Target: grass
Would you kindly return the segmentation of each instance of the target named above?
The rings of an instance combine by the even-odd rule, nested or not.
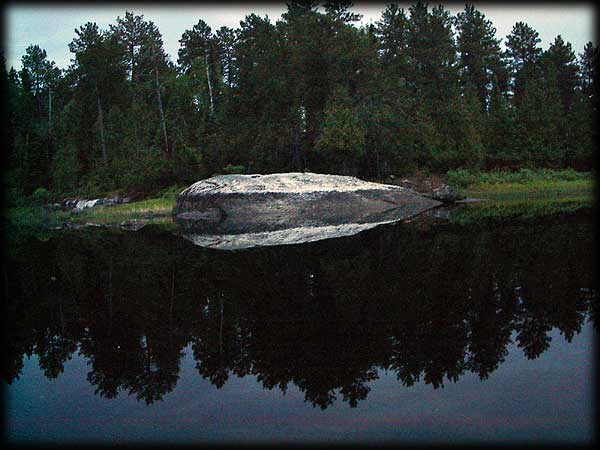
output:
[[[510,184],[515,185],[535,185],[537,184],[546,185],[558,182],[573,182],[593,179],[593,172],[578,172],[570,168],[561,170],[547,169],[531,169],[523,168],[516,171],[500,170],[496,170],[484,172],[465,169],[452,170],[447,172],[447,177],[449,184],[458,188],[464,188],[470,186],[490,186]]]
[[[522,169],[515,172],[502,171],[484,172],[471,172],[466,170],[452,171],[448,173],[448,183],[457,187],[460,194],[470,198],[482,198],[488,201],[471,205],[452,214],[452,222],[463,225],[477,223],[500,222],[510,220],[526,220],[558,214],[569,214],[584,208],[591,208],[593,204],[594,187],[593,172],[577,172],[571,169],[563,170],[540,169],[536,170]]]
[[[449,171],[447,176],[448,183],[456,188],[464,196],[478,198],[484,198],[492,200],[533,200],[559,198],[566,196],[587,196],[592,201],[594,186],[592,172],[577,172],[571,169],[561,170],[540,169],[535,171],[527,169],[522,169],[515,172],[502,171],[484,172],[474,172],[466,170]]]
[[[181,190],[177,186],[163,192],[161,197],[111,206],[101,206],[84,210],[80,212],[70,211],[53,211],[41,206],[22,206],[10,208],[6,210],[3,218],[6,226],[6,238],[10,241],[16,242],[31,237],[42,239],[47,239],[56,233],[55,229],[60,228],[64,223],[77,224],[83,224],[90,223],[99,225],[112,226],[119,225],[125,222],[142,221],[148,226],[159,229],[169,230],[173,228],[171,213],[177,195]]]
[[[176,196],[185,188],[180,186],[172,186],[160,192],[159,197],[125,204],[121,204],[107,207],[102,206],[84,210],[73,217],[73,222],[78,223],[91,223],[103,225],[116,225],[130,221],[138,221],[142,220],[149,224],[156,225],[164,225],[172,223],[171,212],[175,204]]]
[[[92,223],[104,225],[111,225],[120,224],[127,221],[138,220],[144,220],[149,223],[156,224],[163,223],[171,221],[171,212],[175,202],[175,198],[155,198],[126,204],[122,204],[106,207],[98,207],[84,210],[80,213],[74,216],[74,222],[81,223]]]

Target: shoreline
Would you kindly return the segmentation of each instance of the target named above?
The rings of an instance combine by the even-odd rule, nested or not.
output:
[[[458,187],[456,191],[466,198],[453,202],[463,210],[467,209],[476,215],[482,215],[486,217],[513,218],[521,216],[542,215],[572,211],[580,207],[594,206],[594,182],[591,177],[587,179],[564,180],[523,183],[474,184],[464,187]],[[3,216],[8,229],[26,228],[32,230],[74,230],[89,227],[108,227],[136,231],[147,225],[153,224],[169,228],[172,224],[171,213],[175,204],[179,188],[172,187],[165,190],[163,196],[142,199],[128,203],[106,206],[102,205],[81,210],[54,210],[48,205],[24,206],[7,208]],[[423,195],[448,182],[448,177],[417,174],[410,177],[389,180],[385,183],[409,188]]]

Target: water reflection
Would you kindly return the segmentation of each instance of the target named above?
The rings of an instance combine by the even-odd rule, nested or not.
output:
[[[264,388],[285,390],[295,384],[313,405],[325,409],[338,398],[352,406],[367,398],[370,384],[382,369],[394,371],[400,384],[410,386],[422,379],[436,389],[470,371],[485,379],[505,360],[508,345],[513,339],[528,359],[537,358],[551,345],[549,331],[556,327],[569,342],[582,328],[587,316],[597,317],[597,297],[592,278],[592,231],[589,217],[551,223],[505,225],[493,229],[410,224],[374,229],[352,237],[308,244],[226,252],[199,248],[180,238],[150,231],[132,233],[80,232],[42,242],[34,240],[11,250],[4,275],[7,282],[8,316],[3,377],[9,383],[19,377],[25,355],[38,355],[40,368],[49,379],[61,376],[64,363],[79,351],[89,362],[88,380],[102,397],[113,398],[122,392],[134,394],[142,402],[153,403],[175,388],[184,351],[190,345],[199,374],[220,389],[231,376],[255,375]]]

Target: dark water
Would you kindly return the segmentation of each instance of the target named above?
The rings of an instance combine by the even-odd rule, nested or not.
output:
[[[306,244],[227,252],[200,248],[179,237],[152,229],[135,232],[82,231],[9,245],[5,273],[7,305],[3,374],[6,398],[6,431],[9,442],[259,442],[485,442],[554,442],[587,443],[595,437],[594,345],[598,306],[593,274],[594,228],[589,214],[517,223],[462,227],[421,222],[376,228],[351,237]]]

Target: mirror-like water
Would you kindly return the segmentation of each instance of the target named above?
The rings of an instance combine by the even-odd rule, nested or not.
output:
[[[299,245],[258,248],[229,252],[201,248],[180,237],[150,229],[136,232],[83,231],[68,233],[43,241],[31,240],[10,246],[5,270],[7,310],[4,380],[6,388],[7,432],[10,442],[85,442],[190,441],[223,442],[273,441],[531,442],[548,441],[589,442],[594,432],[593,348],[598,310],[593,274],[593,224],[588,213],[557,218],[489,226],[432,225],[422,222],[379,227],[354,236]]]

